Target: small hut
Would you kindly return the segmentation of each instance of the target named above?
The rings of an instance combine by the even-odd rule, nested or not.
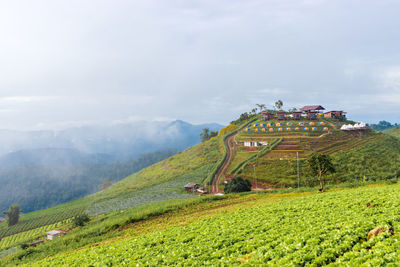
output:
[[[198,184],[190,183],[184,186],[184,187],[186,191],[193,192],[200,188],[200,185]]]

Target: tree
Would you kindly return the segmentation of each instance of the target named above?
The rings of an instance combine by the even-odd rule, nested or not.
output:
[[[287,110],[291,113],[298,111],[297,110],[297,108],[296,107],[292,107],[294,108]]]
[[[90,221],[90,219],[88,215],[86,214],[81,214],[83,215],[79,215],[73,218],[72,222],[73,226],[77,227],[78,226],[83,226],[85,223]]]
[[[211,131],[210,134],[210,138],[217,136],[218,136],[218,131]]]
[[[307,161],[307,165],[309,169],[311,175],[316,176],[318,180],[320,183],[320,187],[319,192],[323,192],[324,188],[325,178],[329,173],[334,173],[335,169],[330,157],[328,155],[317,153],[313,153]]]
[[[275,106],[279,111],[283,105],[283,104],[282,100],[279,100],[275,102]]]
[[[210,132],[209,128],[204,128],[201,134],[200,133],[201,142],[205,142],[205,141],[209,140],[210,137],[210,133],[208,132]]]
[[[23,212],[17,204],[12,204],[14,205],[11,205],[8,211],[7,211],[2,212],[7,216],[8,226],[16,225],[18,223],[20,214],[21,213]]]
[[[241,178],[242,177],[234,177],[226,186],[225,184],[224,191],[225,193],[244,192],[251,191],[251,188],[252,186],[249,180]]]
[[[218,135],[218,131],[210,131],[209,128],[204,128],[201,134],[200,135],[201,141],[204,142],[208,140],[213,137],[217,136]]]
[[[253,108],[251,111],[251,114],[256,114],[257,112],[257,108]]]
[[[265,104],[256,104],[258,107],[260,111],[261,112],[265,110],[266,106]]]

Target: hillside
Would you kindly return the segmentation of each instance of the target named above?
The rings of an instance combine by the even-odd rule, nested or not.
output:
[[[396,235],[400,219],[398,212],[400,201],[396,196],[400,193],[400,185],[362,187],[357,189],[335,190],[323,194],[315,193],[253,194],[189,203],[164,215],[136,223],[133,219],[129,227],[120,227],[99,239],[90,234],[90,228],[86,227],[38,247],[30,249],[7,261],[11,264],[27,263],[42,266],[81,265],[95,265],[101,263],[107,265],[176,265],[183,263],[190,265],[237,265],[245,263],[252,265],[269,264],[282,266],[295,263],[299,265],[317,265],[334,264],[335,266],[368,264],[376,266],[400,262],[397,252],[400,246],[400,241]],[[77,250],[80,238],[90,239],[94,244]],[[377,227],[381,227],[384,232],[376,237],[369,238],[369,232]]]
[[[383,132],[385,133],[392,136],[399,138],[400,138],[400,127],[395,127],[397,128],[393,128],[385,131]]]
[[[313,121],[314,125],[296,127],[297,121],[286,121],[285,129],[275,121],[263,122],[260,116],[253,116],[247,120],[238,122],[223,129],[220,135],[129,176],[121,181],[102,191],[82,199],[49,209],[28,214],[22,215],[23,226],[13,228],[3,235],[5,244],[0,243],[0,248],[8,249],[22,242],[30,242],[42,237],[46,230],[54,228],[71,229],[71,218],[83,212],[89,213],[93,221],[83,228],[77,228],[68,233],[65,237],[25,251],[20,251],[15,255],[28,255],[26,261],[37,260],[47,256],[75,249],[116,237],[121,238],[126,228],[136,229],[135,222],[146,220],[155,216],[175,216],[165,214],[185,212],[190,213],[190,209],[205,211],[188,219],[187,224],[213,215],[214,206],[252,207],[275,202],[281,195],[270,198],[265,195],[260,203],[249,197],[202,197],[184,191],[183,186],[188,183],[199,183],[210,189],[211,180],[217,181],[217,187],[222,188],[222,179],[228,180],[237,175],[247,178],[260,189],[296,187],[298,182],[302,188],[299,190],[314,192],[315,179],[308,175],[304,163],[310,153],[317,152],[329,154],[333,159],[338,173],[329,178],[328,187],[336,184],[340,187],[342,182],[352,185],[373,183],[377,181],[394,183],[399,175],[400,155],[400,140],[387,135],[368,130],[349,132],[339,131],[340,126],[345,122],[324,119]],[[267,142],[268,146],[247,147],[244,142]],[[232,155],[223,171],[220,171],[227,156],[223,155],[229,150]],[[299,156],[300,181],[297,180],[297,152]],[[230,137],[232,150],[225,147],[227,138]],[[305,196],[303,194],[288,194],[288,198]],[[34,222],[43,217],[47,218],[41,224]],[[0,226],[0,232],[7,229],[3,222]],[[157,228],[150,219],[149,224],[151,229]],[[231,210],[228,208],[218,208],[223,213]],[[170,227],[159,223],[160,228]],[[11,252],[5,249],[4,255]],[[35,224],[37,228],[27,227]],[[247,206],[247,202],[254,203]],[[264,191],[272,193],[277,191]],[[271,127],[266,125],[271,122]]]
[[[369,180],[389,179],[400,175],[397,167],[400,163],[400,141],[394,138],[371,130],[353,131],[340,131],[340,127],[345,122],[329,119],[319,119],[315,121],[280,121],[274,120],[264,121],[260,117],[235,137],[234,154],[233,159],[222,178],[228,180],[237,174],[248,179],[261,188],[276,188],[301,186],[314,186],[316,181],[309,176],[304,165],[308,156],[315,152],[331,155],[336,168],[336,173],[331,176],[331,180],[337,182],[351,182]],[[250,142],[257,143],[267,143],[269,145],[247,146]],[[299,159],[299,173],[300,179],[297,178],[297,154]]]
[[[199,134],[205,126],[213,130],[219,130],[222,126],[214,123],[195,125],[179,120],[168,122],[162,122],[146,121],[98,126],[86,126],[56,131],[18,131],[0,130],[0,205],[0,211],[5,211],[12,203],[18,203],[25,212],[46,208],[82,197],[98,191],[98,186],[107,179],[114,183],[152,164],[168,157],[179,151],[184,150],[200,142]]]

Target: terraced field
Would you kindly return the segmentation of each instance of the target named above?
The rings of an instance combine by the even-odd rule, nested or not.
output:
[[[232,209],[232,205],[218,208],[219,212],[210,217],[193,219],[187,224],[172,226],[171,219],[178,225],[186,218],[179,216],[168,219],[168,227],[164,229],[159,225],[153,230],[147,231],[141,228],[141,233],[131,231],[124,238],[102,243],[73,252],[59,255],[34,263],[41,266],[77,265],[96,265],[100,263],[106,265],[158,265],[175,266],[181,264],[193,266],[227,265],[234,266],[242,264],[283,266],[288,265],[325,265],[330,264],[334,266],[350,265],[357,266],[364,264],[372,266],[392,264],[393,267],[400,262],[400,240],[397,235],[400,228],[400,216],[398,212],[400,208],[400,185],[369,187],[318,194],[292,196],[292,197],[260,195],[241,203],[237,209]],[[370,231],[379,227],[381,232],[378,236],[369,235]]]

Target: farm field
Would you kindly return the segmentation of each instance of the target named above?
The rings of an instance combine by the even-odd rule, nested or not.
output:
[[[360,187],[356,189],[336,190],[324,194],[314,193],[275,195],[251,195],[243,196],[248,201],[241,201],[235,209],[233,205],[222,206],[210,217],[190,219],[188,224],[174,226],[172,222],[164,230],[161,225],[149,227],[148,231],[135,232],[135,226],[128,230],[125,236],[109,242],[100,243],[94,246],[44,259],[35,263],[41,266],[73,265],[77,262],[84,265],[95,265],[100,262],[106,265],[136,264],[151,265],[175,265],[182,263],[189,265],[237,265],[244,263],[251,265],[268,264],[281,266],[291,264],[305,265],[309,264],[316,265],[330,264],[339,266],[345,264],[359,265],[365,263],[373,266],[400,262],[398,230],[400,226],[400,216],[398,212],[400,205],[400,184],[387,186]],[[377,236],[368,239],[368,233],[379,226],[385,231]],[[178,214],[169,220],[177,222],[184,221],[185,217]]]

